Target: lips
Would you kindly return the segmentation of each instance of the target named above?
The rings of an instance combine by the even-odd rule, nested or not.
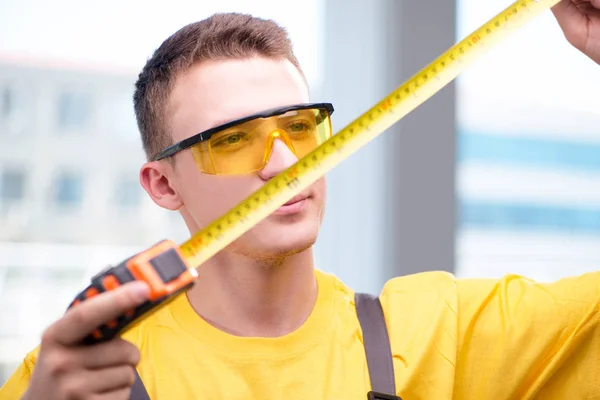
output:
[[[284,204],[284,206],[287,206],[296,203],[305,199],[309,196],[308,195],[302,194],[301,194],[294,197]]]

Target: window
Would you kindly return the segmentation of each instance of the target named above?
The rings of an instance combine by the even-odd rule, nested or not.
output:
[[[0,85],[0,135],[15,136],[19,136],[30,132],[35,120],[36,108],[37,108],[35,90],[31,82],[25,82],[16,80],[12,80]]]
[[[25,185],[25,175],[24,171],[14,170],[6,170],[1,174],[0,187],[0,201],[4,203],[8,203],[21,201],[24,197]]]
[[[87,94],[81,93],[64,92],[60,95],[58,103],[58,122],[60,130],[73,130],[85,128],[89,124],[91,113],[91,102],[90,98]]]
[[[83,196],[83,178],[78,174],[70,172],[64,172],[57,179],[55,189],[55,195],[54,199],[55,203],[61,206],[66,206],[70,207],[77,206],[82,202]]]
[[[14,106],[14,94],[10,87],[6,86],[2,89],[0,101],[0,117],[3,119],[7,119],[11,114],[13,110]]]

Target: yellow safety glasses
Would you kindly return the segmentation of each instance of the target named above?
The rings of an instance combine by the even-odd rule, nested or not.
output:
[[[158,160],[172,156],[181,151],[189,148],[200,171],[204,173],[219,175],[252,173],[265,167],[270,157],[274,140],[281,139],[299,160],[332,136],[332,131],[330,117],[334,109],[331,103],[310,103],[283,107],[262,112],[231,121],[200,133],[168,147],[155,156],[152,160]]]

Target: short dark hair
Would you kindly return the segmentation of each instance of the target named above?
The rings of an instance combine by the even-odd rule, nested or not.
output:
[[[241,13],[217,13],[206,19],[185,26],[166,39],[147,62],[138,77],[133,98],[135,113],[146,157],[150,159],[162,149],[172,144],[172,138],[166,123],[166,110],[170,94],[177,76],[197,63],[207,60],[241,59],[256,56],[289,60],[304,75],[292,48],[292,43],[285,29],[272,20],[264,19]]]

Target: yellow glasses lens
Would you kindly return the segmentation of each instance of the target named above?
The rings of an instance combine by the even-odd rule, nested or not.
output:
[[[194,145],[191,149],[196,163],[202,172],[212,174],[242,174],[254,172],[264,168],[269,159],[273,142],[276,138],[282,140],[295,155],[299,159],[307,154],[331,137],[331,123],[328,111],[323,109],[299,109],[266,118],[258,118],[233,126],[214,134],[207,140]]]

